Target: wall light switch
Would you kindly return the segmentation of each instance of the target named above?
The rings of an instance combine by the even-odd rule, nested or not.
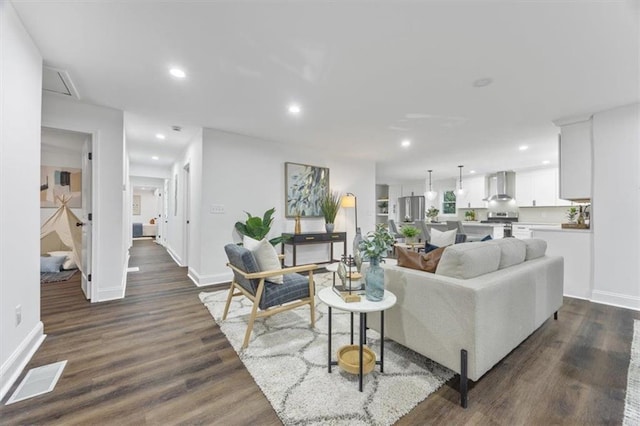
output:
[[[224,214],[225,212],[225,206],[223,205],[212,204],[210,207],[210,214]]]

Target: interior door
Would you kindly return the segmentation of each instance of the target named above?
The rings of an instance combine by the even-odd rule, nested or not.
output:
[[[168,236],[167,234],[169,231],[168,219],[169,215],[169,195],[168,197],[169,191],[169,180],[165,178],[164,183],[164,189],[163,193],[164,195],[162,215],[162,227],[161,234],[162,240],[161,244],[166,247]]]
[[[189,252],[190,230],[190,178],[189,174],[190,170],[190,166],[188,163],[184,168],[184,189],[185,193],[184,204],[185,223],[184,232],[184,266],[189,266]]]
[[[92,138],[89,134],[83,146],[82,175],[82,225],[82,254],[81,258],[82,270],[81,287],[87,299],[91,300],[92,296],[91,282],[92,262],[92,159]]]

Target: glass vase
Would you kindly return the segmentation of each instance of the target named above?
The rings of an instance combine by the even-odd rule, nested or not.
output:
[[[369,266],[366,271],[365,280],[365,295],[367,300],[372,301],[382,301],[384,294],[384,271],[380,264],[380,258],[371,258],[369,262]]]

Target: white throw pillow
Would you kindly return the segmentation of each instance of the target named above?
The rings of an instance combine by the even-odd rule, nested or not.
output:
[[[432,228],[431,231],[431,237],[430,244],[434,245],[438,247],[443,247],[455,244],[457,230],[455,229],[442,232],[436,229]]]
[[[274,247],[265,239],[258,241],[245,235],[243,238],[243,246],[252,252],[261,271],[281,270],[282,269],[279,257]],[[283,276],[281,275],[270,277],[265,279],[269,281],[278,284],[283,284]]]
[[[75,256],[74,256],[72,251],[53,251],[47,253],[51,256],[65,256],[65,260],[62,266],[62,268],[66,270],[73,269],[78,269],[77,265],[75,261]]]

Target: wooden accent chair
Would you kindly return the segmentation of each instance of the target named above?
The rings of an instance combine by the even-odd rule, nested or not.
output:
[[[311,264],[285,268],[279,270],[261,271],[251,251],[235,244],[226,244],[225,251],[229,261],[227,265],[234,273],[222,319],[226,319],[231,301],[234,296],[245,296],[253,302],[253,306],[242,346],[244,350],[248,345],[255,319],[261,317],[266,317],[307,304],[310,306],[310,326],[315,327],[315,289],[313,277],[313,271],[317,269],[317,265]],[[283,275],[283,284],[277,284],[269,281],[270,277]],[[308,276],[303,276],[298,272],[308,272]]]

